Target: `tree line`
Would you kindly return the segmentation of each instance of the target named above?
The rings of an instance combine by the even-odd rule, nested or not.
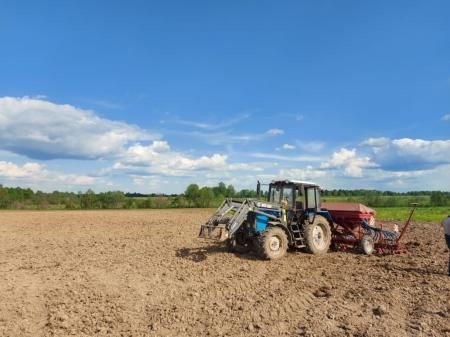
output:
[[[256,190],[245,189],[238,191],[231,185],[227,185],[222,182],[213,187],[201,187],[196,184],[190,184],[182,194],[151,194],[125,193],[121,191],[112,191],[97,193],[90,189],[84,192],[61,192],[57,191],[51,192],[34,191],[28,188],[12,187],[5,187],[0,184],[0,209],[136,209],[165,208],[216,207],[226,198],[256,198]],[[405,193],[385,191],[367,190],[323,190],[322,195],[322,201],[341,201],[360,202],[372,207],[392,207],[407,206],[413,202],[417,202],[422,206],[450,206],[450,192],[428,191],[405,192]]]
[[[256,197],[256,191],[244,189],[237,192],[232,185],[227,185],[221,182],[216,187],[200,187],[196,184],[192,184],[187,187],[184,193],[180,194],[157,194],[125,193],[121,191],[112,191],[97,193],[90,189],[84,192],[62,192],[56,191],[50,192],[34,191],[29,188],[11,187],[5,187],[0,184],[0,209],[136,209],[161,208],[215,207],[228,197],[239,198]]]
[[[353,196],[373,195],[382,196],[430,196],[437,193],[443,195],[450,196],[450,192],[434,191],[409,191],[405,192],[383,191],[378,190],[356,189],[351,190],[341,189],[335,189],[331,190],[323,190],[322,193],[323,196],[340,196],[338,197]]]
[[[367,190],[360,189],[356,190],[324,190],[322,193],[322,200],[327,201],[334,201],[357,202],[373,207],[406,207],[413,203],[418,203],[420,206],[429,207],[450,206],[450,192],[436,191],[420,191],[398,192],[389,191]]]

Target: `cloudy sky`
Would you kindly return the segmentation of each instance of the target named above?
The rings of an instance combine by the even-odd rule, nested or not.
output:
[[[396,190],[450,190],[450,5],[448,1],[152,1],[4,1],[0,2],[0,184],[46,190],[117,190],[144,192],[181,192],[191,181],[203,185],[216,185],[220,180],[240,188],[254,188],[257,180],[266,181],[279,177],[316,181],[326,188],[370,188]]]

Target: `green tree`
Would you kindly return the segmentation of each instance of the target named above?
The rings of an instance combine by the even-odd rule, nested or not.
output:
[[[119,191],[109,191],[104,193],[100,193],[97,197],[100,204],[100,207],[106,209],[113,209],[122,208],[126,200],[126,198],[123,192]]]
[[[230,184],[226,189],[225,196],[229,198],[234,197],[236,194],[236,192],[233,186],[233,185]]]
[[[199,194],[198,199],[196,206],[201,207],[211,207],[212,204],[214,200],[214,195],[213,190],[207,187],[204,187],[199,190]]]
[[[171,201],[170,206],[174,208],[184,208],[189,206],[188,200],[182,195],[178,195],[171,199]]]
[[[1,184],[0,186],[0,208],[6,208],[7,206],[7,191]]]
[[[190,184],[186,189],[185,193],[184,194],[189,203],[189,204],[191,207],[196,205],[199,197],[199,186],[196,184]]]
[[[442,206],[446,205],[446,197],[443,192],[437,191],[432,191],[430,197],[430,202],[431,206]]]
[[[213,187],[213,191],[215,196],[218,197],[222,196],[222,197],[226,196],[227,188],[225,184],[226,183],[220,182],[217,187]]]
[[[81,196],[81,207],[85,209],[92,209],[96,208],[97,204],[97,198],[93,190],[89,189]]]

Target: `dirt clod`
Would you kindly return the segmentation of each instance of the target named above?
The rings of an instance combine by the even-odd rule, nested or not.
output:
[[[332,295],[330,287],[326,286],[323,286],[316,290],[313,294],[317,297],[331,297]]]
[[[388,313],[388,310],[385,305],[381,305],[377,306],[377,307],[373,309],[373,313],[378,316],[380,316],[384,315]]]

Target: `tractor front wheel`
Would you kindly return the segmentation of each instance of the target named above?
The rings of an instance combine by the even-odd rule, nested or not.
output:
[[[304,228],[304,234],[305,238],[306,248],[309,253],[316,254],[323,254],[327,252],[329,248],[331,241],[331,230],[328,221],[323,217],[316,214],[314,221],[310,224],[307,219]]]
[[[288,247],[288,239],[286,234],[282,228],[278,227],[268,227],[260,236],[258,240],[258,252],[261,258],[271,260],[280,258],[286,255]]]
[[[252,244],[251,240],[247,237],[243,231],[238,231],[234,236],[233,238],[228,239],[226,243],[227,245],[228,251],[239,254],[245,254],[249,252],[252,248]]]

